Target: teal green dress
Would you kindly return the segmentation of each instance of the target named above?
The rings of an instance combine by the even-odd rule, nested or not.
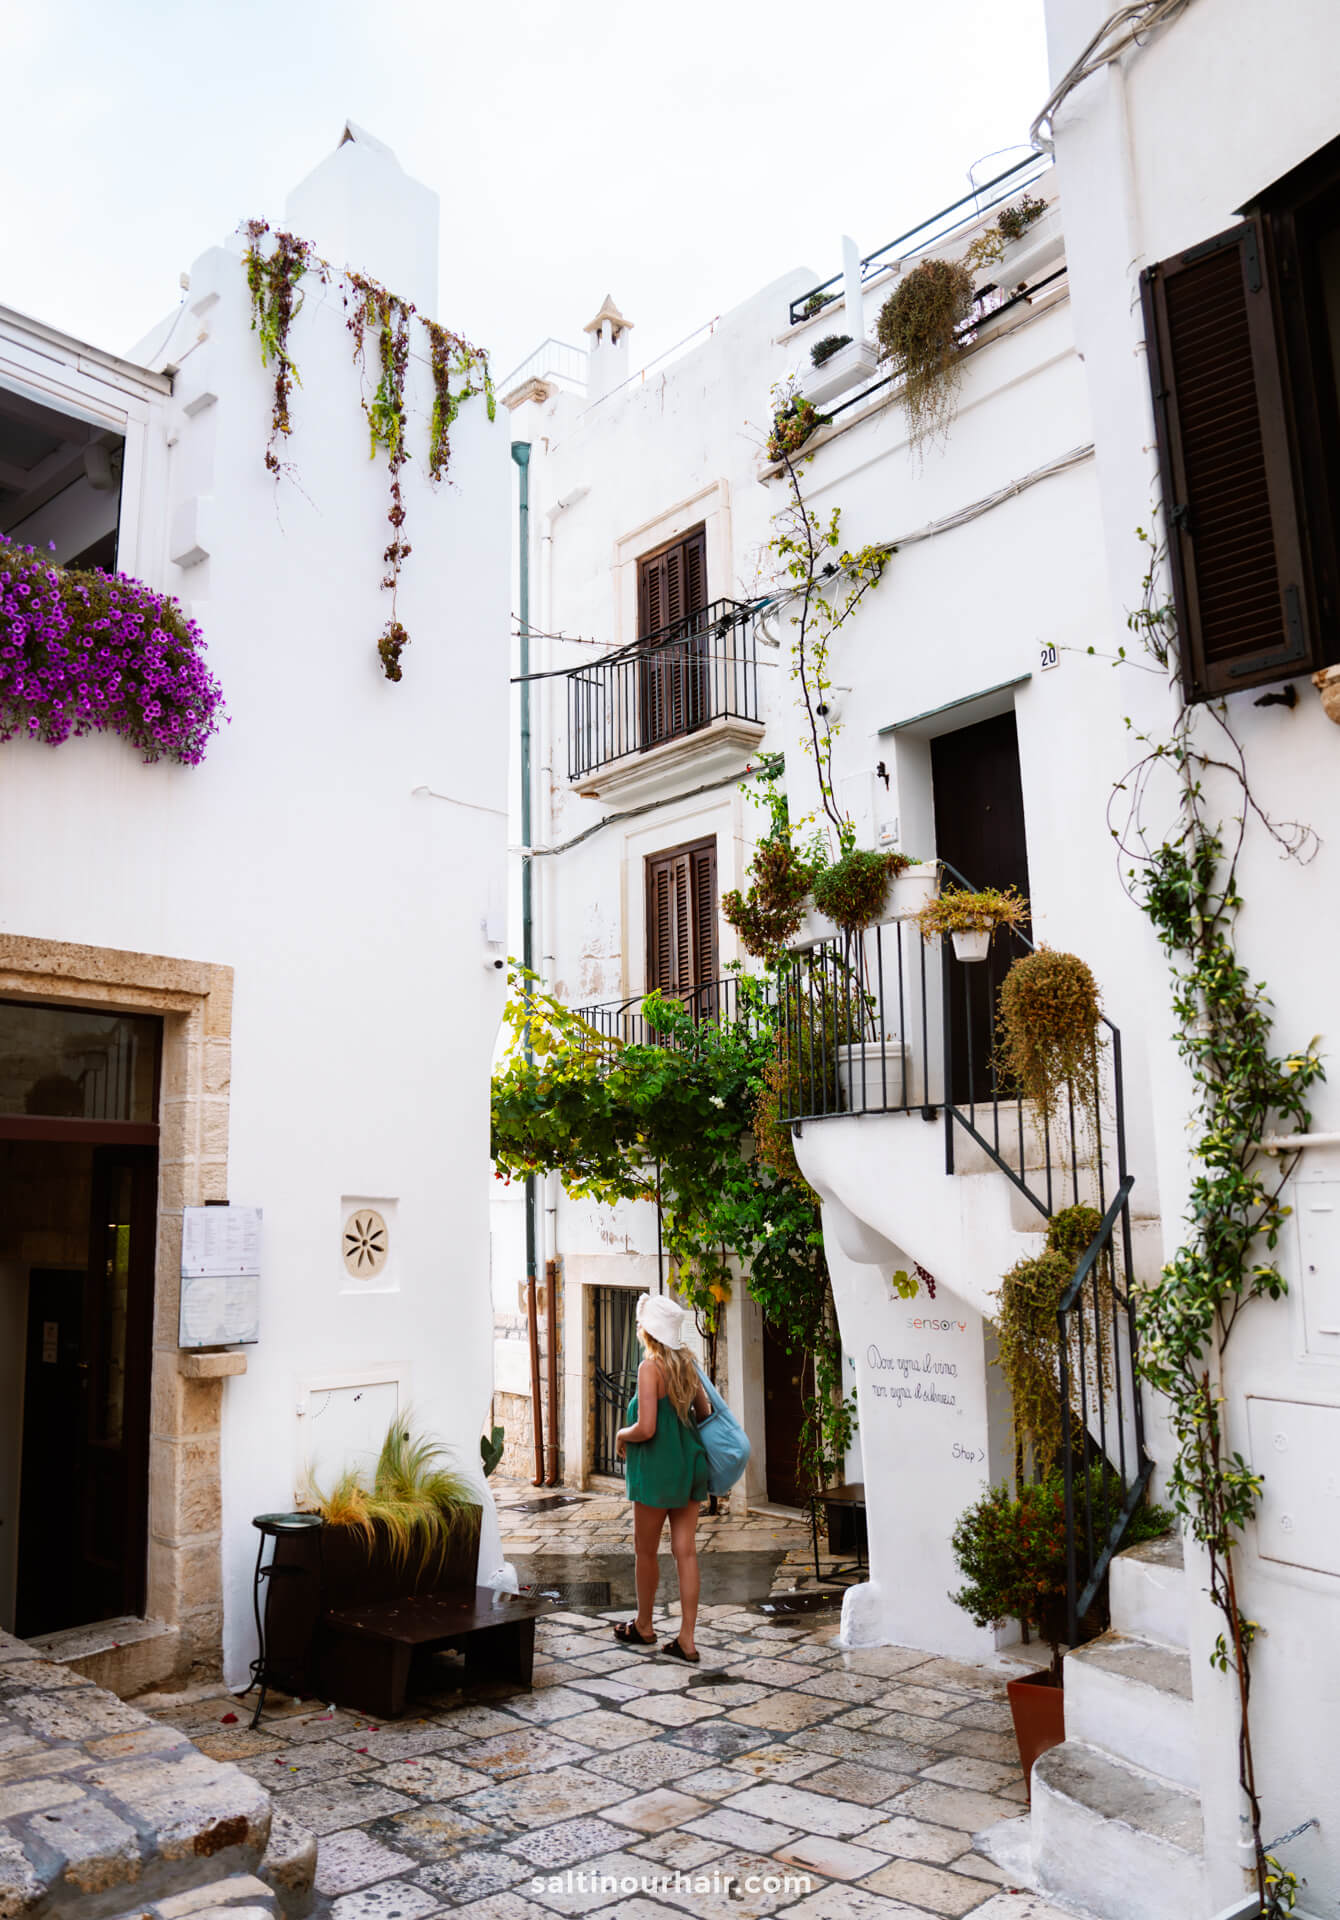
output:
[[[707,1499],[708,1459],[694,1424],[681,1422],[668,1396],[662,1396],[657,1409],[657,1428],[652,1440],[626,1443],[626,1489],[629,1500],[655,1508],[675,1510],[691,1502]],[[636,1391],[629,1405],[626,1424],[635,1426],[638,1416],[638,1401]]]

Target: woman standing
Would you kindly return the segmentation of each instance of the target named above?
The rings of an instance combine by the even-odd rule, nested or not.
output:
[[[626,1459],[626,1490],[634,1505],[635,1576],[638,1605],[635,1620],[615,1625],[615,1638],[638,1647],[654,1645],[653,1610],[658,1581],[658,1548],[667,1515],[679,1586],[682,1622],[677,1636],[663,1645],[662,1652],[695,1664],[699,1661],[695,1638],[700,1582],[696,1548],[696,1526],[700,1504],[707,1495],[708,1459],[694,1421],[708,1416],[710,1403],[684,1339],[685,1311],[666,1296],[642,1295],[637,1306],[637,1330],[646,1355],[639,1366],[636,1391],[628,1410],[628,1423],[616,1436],[616,1451]]]

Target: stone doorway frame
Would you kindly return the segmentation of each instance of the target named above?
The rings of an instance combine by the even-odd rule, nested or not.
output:
[[[246,1370],[246,1355],[239,1351],[181,1351],[178,1346],[182,1207],[226,1200],[233,976],[229,966],[0,933],[0,997],[159,1015],[162,1020],[149,1450],[149,1530],[145,1621],[140,1632],[100,1633],[97,1625],[43,1638],[53,1658],[66,1658],[100,1683],[124,1695],[174,1676],[217,1673],[221,1656],[222,1610],[220,1429],[223,1379]]]

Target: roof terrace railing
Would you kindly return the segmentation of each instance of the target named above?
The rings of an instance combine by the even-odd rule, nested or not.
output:
[[[860,261],[862,285],[909,253],[921,253],[979,219],[981,215],[1040,178],[1051,167],[1050,157],[1035,152],[867,256]],[[839,272],[790,301],[789,320],[792,325],[819,312],[841,295],[844,276]]]

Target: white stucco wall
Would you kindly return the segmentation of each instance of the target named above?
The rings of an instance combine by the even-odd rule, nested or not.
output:
[[[1332,77],[1340,50],[1340,20],[1332,8],[1295,0],[1264,18],[1243,0],[1190,5],[1171,27],[1073,94],[1056,119],[1077,332],[1093,403],[1109,588],[1108,633],[1119,636],[1144,568],[1134,529],[1147,524],[1155,489],[1149,395],[1136,286],[1139,269],[1231,226],[1242,204],[1340,133]],[[1331,1454],[1303,1455],[1287,1442],[1288,1402],[1340,1409],[1338,1358],[1306,1333],[1307,1303],[1338,1283],[1332,1240],[1304,1260],[1296,1237],[1307,1186],[1337,1174],[1332,1151],[1305,1155],[1292,1198],[1298,1211],[1277,1252],[1293,1298],[1252,1308],[1235,1335],[1228,1356],[1228,1444],[1266,1475],[1260,1520],[1239,1557],[1240,1605],[1265,1628],[1253,1654],[1252,1716],[1267,1838],[1315,1814],[1323,1826],[1285,1849],[1285,1863],[1308,1876],[1304,1905],[1322,1912],[1340,1896],[1340,1778],[1330,1760],[1340,1681],[1336,1628],[1337,1575],[1290,1565],[1289,1537],[1337,1537]],[[1259,801],[1277,818],[1310,822],[1321,847],[1308,867],[1282,862],[1260,832],[1250,831],[1238,880],[1247,904],[1237,925],[1238,948],[1252,978],[1264,980],[1275,1003],[1275,1044],[1283,1051],[1319,1034],[1328,1055],[1334,1026],[1331,928],[1340,867],[1336,764],[1340,741],[1304,678],[1296,711],[1255,707],[1255,691],[1228,702]],[[1238,1891],[1235,1697],[1207,1663],[1217,1624],[1194,1566],[1193,1666],[1209,1859],[1214,1888],[1222,1901]],[[1158,1152],[1167,1252],[1178,1245],[1187,1183],[1188,1088],[1168,1038],[1172,1023],[1166,977],[1152,994],[1144,1019],[1159,1121]],[[1058,77],[1105,11],[1093,0],[1048,0],[1053,76]],[[1154,684],[1132,674],[1124,691],[1128,711],[1167,726]],[[1314,1130],[1340,1127],[1340,1089],[1332,1075],[1312,1096]],[[1248,1421],[1248,1396],[1284,1402],[1279,1420]]]
[[[124,743],[100,735],[51,749],[14,741],[0,755],[0,926],[13,933],[231,964],[236,970],[229,1151],[230,1198],[265,1208],[260,1334],[245,1375],[225,1382],[223,1420],[225,1666],[235,1684],[251,1655],[252,1514],[290,1506],[304,1466],[304,1396],[316,1382],[395,1378],[404,1405],[475,1474],[490,1382],[487,1084],[503,981],[483,967],[482,917],[502,898],[505,835],[507,577],[510,524],[506,427],[473,401],[453,428],[452,483],[432,490],[425,455],[431,387],[419,337],[408,376],[412,458],[403,475],[410,544],[398,609],[412,636],[399,686],[383,680],[374,646],[389,612],[379,583],[388,531],[385,459],[372,460],[339,289],[311,283],[291,340],[303,384],[293,392],[292,473],[276,485],[263,466],[273,374],[261,368],[237,241],[195,262],[189,299],[193,323],[172,342],[177,357],[198,329],[208,336],[183,362],[174,397],[131,426],[128,466],[135,512],[124,521],[121,567],[178,596],[202,626],[231,717],[201,767],[143,766]],[[403,209],[382,160],[349,143],[327,162],[298,202],[319,228],[323,194],[374,197],[404,242]],[[394,1247],[385,1285],[363,1288],[345,1273],[339,1248],[345,1196],[392,1202]],[[186,570],[169,562],[189,516],[208,557]],[[436,228],[413,228],[424,276],[436,265]],[[498,1537],[488,1501],[483,1560],[495,1563]],[[404,183],[416,219],[426,190]]]

